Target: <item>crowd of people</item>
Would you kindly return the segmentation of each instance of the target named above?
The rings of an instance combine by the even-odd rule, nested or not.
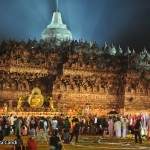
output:
[[[130,116],[118,117],[109,117],[108,122],[108,129],[109,137],[112,138],[115,136],[117,138],[126,138],[126,135],[130,133],[135,135],[135,143],[138,143],[138,139],[139,139],[139,143],[142,143],[142,136],[147,138],[148,140],[150,137],[150,118],[148,117],[143,116],[139,115],[140,116],[128,117]]]
[[[102,138],[107,134],[110,139],[115,138],[113,137],[120,138],[125,138],[128,133],[134,134],[135,136],[135,143],[137,143],[139,137],[139,143],[142,143],[142,128],[144,123],[142,119],[143,118],[136,118],[136,120],[132,121],[132,125],[130,120],[126,117],[115,116],[111,116],[108,118],[99,118],[95,116],[91,116],[87,117],[83,116],[79,117],[73,116],[74,117],[65,116],[67,117],[60,116],[46,117],[26,116],[28,117],[15,116],[12,114],[9,116],[2,116],[0,119],[0,140],[3,140],[4,136],[16,135],[16,140],[19,141],[19,146],[18,144],[13,147],[17,150],[17,147],[21,148],[21,150],[23,150],[23,142],[21,139],[22,136],[29,136],[27,143],[28,143],[28,148],[31,150],[36,150],[38,141],[39,142],[43,142],[49,144],[50,144],[50,149],[54,149],[61,150],[62,148],[62,142],[66,143],[70,143],[74,137],[75,136],[74,142],[78,142],[78,139],[79,135],[97,135],[101,137]],[[144,134],[146,134],[149,138],[150,136],[150,118],[146,123],[147,127],[146,132],[144,130]]]

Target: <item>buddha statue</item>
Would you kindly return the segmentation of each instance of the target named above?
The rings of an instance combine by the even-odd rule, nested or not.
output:
[[[35,87],[32,91],[32,93],[29,97],[28,101],[30,105],[30,107],[34,108],[41,107],[43,105],[44,101],[44,99],[42,95],[41,96],[41,92],[40,89],[36,88]]]
[[[30,104],[33,108],[34,107],[38,106],[40,102],[40,98],[39,98],[37,93],[34,93],[33,97],[30,102]]]

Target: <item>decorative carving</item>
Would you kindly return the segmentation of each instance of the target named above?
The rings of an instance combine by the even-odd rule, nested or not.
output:
[[[107,45],[103,48],[98,47],[97,43],[89,43],[83,40],[77,41],[72,41],[70,44],[65,42],[59,47],[55,47],[55,41],[51,41],[50,44],[43,41],[38,42],[35,40],[30,40],[26,43],[22,41],[18,42],[10,40],[9,42],[2,41],[0,45],[0,99],[9,100],[13,101],[22,95],[27,96],[34,87],[40,87],[44,95],[52,95],[57,104],[53,104],[60,107],[64,105],[69,109],[73,100],[75,100],[74,105],[80,102],[81,108],[89,100],[93,108],[99,107],[108,108],[112,108],[120,107],[117,109],[123,109],[124,106],[130,109],[129,102],[129,97],[135,96],[133,103],[138,101],[139,97],[143,95],[145,101],[149,101],[150,89],[149,79],[150,69],[150,55],[145,48],[140,54],[132,53],[122,53],[121,48],[117,49],[117,47]]]

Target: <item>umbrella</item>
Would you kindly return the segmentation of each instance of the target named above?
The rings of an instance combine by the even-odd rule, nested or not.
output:
[[[116,111],[114,110],[111,111],[107,114],[111,115],[115,115],[120,114]]]

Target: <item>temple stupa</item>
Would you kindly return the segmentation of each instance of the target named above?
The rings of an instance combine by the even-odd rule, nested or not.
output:
[[[51,22],[47,27],[48,28],[44,29],[41,35],[41,39],[42,39],[47,42],[49,43],[50,42],[53,40],[56,40],[57,45],[61,45],[59,44],[63,41],[68,41],[72,40],[72,33],[68,30],[66,25],[64,23],[63,25],[61,14],[56,8],[56,12],[53,13],[52,21]]]

